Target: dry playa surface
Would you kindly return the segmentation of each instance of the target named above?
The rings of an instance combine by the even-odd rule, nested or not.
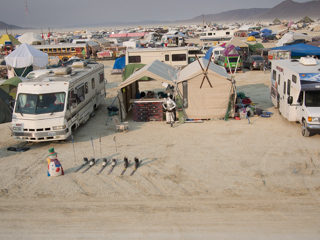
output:
[[[203,123],[175,124],[174,129],[164,122],[135,122],[129,117],[129,129],[127,133],[115,132],[115,126],[108,117],[107,107],[111,105],[116,95],[116,87],[121,81],[121,76],[110,74],[114,61],[105,61],[107,96],[94,117],[74,132],[74,146],[71,140],[64,142],[26,143],[15,141],[10,135],[10,123],[0,124],[0,239],[246,239],[305,239],[320,239],[320,134],[306,138],[302,137],[300,124],[287,122],[273,106],[269,94],[270,72],[254,71],[246,71],[236,74],[237,91],[245,93],[259,107],[274,113],[271,118],[253,117],[249,120],[208,120]],[[83,157],[95,157],[118,158],[118,164],[109,176],[110,163],[100,175],[96,175],[102,164],[101,160],[85,173],[75,171],[82,162]],[[55,149],[65,172],[64,176],[47,178],[47,154],[50,147]],[[143,162],[134,175],[130,176],[135,155]],[[124,175],[120,176],[122,170],[124,156],[128,156],[131,163]],[[160,88],[155,82],[141,84],[141,89],[150,90]],[[7,147],[22,147],[31,147],[27,152],[17,152],[7,151]]]

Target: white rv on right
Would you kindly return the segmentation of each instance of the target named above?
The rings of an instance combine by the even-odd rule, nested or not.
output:
[[[272,102],[275,106],[279,108],[279,112],[287,119],[291,121],[301,122],[302,126],[302,135],[309,138],[310,134],[320,133],[320,60],[309,57],[303,57],[300,59],[276,60],[272,60],[271,79],[271,88],[270,90]]]

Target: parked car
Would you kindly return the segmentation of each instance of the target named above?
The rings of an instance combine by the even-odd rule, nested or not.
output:
[[[260,69],[261,67],[261,66],[265,65],[266,61],[265,60],[262,56],[258,55],[250,55],[252,56],[248,56],[243,62],[243,67],[250,69],[252,71],[254,69]]]
[[[242,69],[242,65],[241,58],[238,56],[224,56],[222,55],[218,57],[218,62],[217,64],[225,68],[227,70],[225,71],[230,71],[230,67],[232,72],[233,71],[236,69],[237,71],[241,71]]]

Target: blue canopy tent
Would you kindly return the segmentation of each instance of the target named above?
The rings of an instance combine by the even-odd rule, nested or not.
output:
[[[259,32],[261,33],[272,33],[272,30],[266,29],[264,29]]]
[[[291,57],[303,57],[309,55],[313,55],[319,57],[320,57],[320,47],[313,46],[306,44],[302,43],[298,43],[300,44],[296,44],[284,46],[271,48],[271,49],[276,50],[286,50],[291,51]]]
[[[111,74],[122,74],[123,70],[124,72],[125,66],[125,56],[121,57],[116,59],[114,64],[113,69],[111,72]]]

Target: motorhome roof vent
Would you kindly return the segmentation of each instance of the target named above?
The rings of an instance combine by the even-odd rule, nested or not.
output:
[[[310,57],[301,57],[300,60],[300,64],[307,66],[315,66],[316,64],[316,60],[314,58]]]
[[[67,75],[71,73],[72,69],[70,66],[66,66],[66,67],[57,68],[54,72],[55,72],[55,75]]]
[[[83,68],[87,66],[87,62],[85,61],[76,61],[78,62],[73,62],[72,67],[77,68]]]

